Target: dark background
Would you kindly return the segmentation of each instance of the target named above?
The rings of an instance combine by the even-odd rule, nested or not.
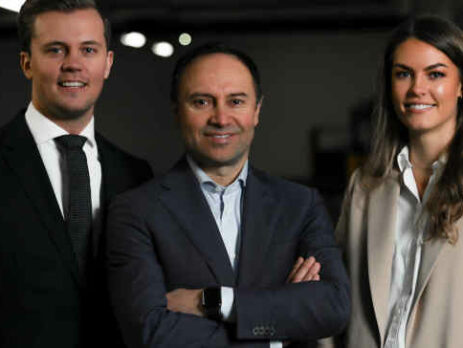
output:
[[[343,189],[349,174],[362,158],[369,140],[369,117],[379,62],[387,36],[394,27],[411,14],[437,14],[460,23],[463,16],[463,2],[458,0],[209,0],[101,0],[98,3],[112,23],[115,63],[95,112],[97,129],[108,138],[129,152],[149,160],[157,172],[165,171],[176,161],[183,151],[169,103],[170,76],[175,60],[187,49],[178,43],[177,38],[180,33],[187,32],[193,36],[192,46],[209,41],[222,41],[246,51],[254,58],[261,72],[264,95],[264,104],[251,155],[253,164],[274,174],[317,187],[322,191],[335,219]],[[0,9],[0,126],[10,120],[19,109],[27,106],[30,96],[30,87],[19,68],[19,48],[15,26],[16,13]],[[120,45],[120,34],[133,30],[142,31],[148,38],[147,44],[141,50]],[[150,51],[151,43],[162,40],[173,42],[175,50],[173,56],[166,58],[157,57]]]

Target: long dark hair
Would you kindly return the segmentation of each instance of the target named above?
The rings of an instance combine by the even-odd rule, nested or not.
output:
[[[375,186],[391,173],[394,167],[394,160],[401,148],[409,142],[407,129],[400,121],[394,110],[391,98],[391,75],[394,52],[399,45],[410,38],[415,38],[431,45],[447,55],[459,70],[461,81],[463,74],[463,31],[450,21],[441,18],[428,16],[410,19],[405,22],[394,31],[387,45],[383,58],[379,81],[378,100],[375,111],[376,121],[372,139],[372,148],[366,164],[362,169],[363,182],[368,189]],[[448,148],[448,159],[442,174],[429,198],[426,208],[430,216],[431,230],[431,238],[440,237],[445,238],[452,244],[457,243],[458,233],[454,223],[463,216],[463,154],[462,117],[463,111],[460,97],[458,103],[457,125],[454,136]]]

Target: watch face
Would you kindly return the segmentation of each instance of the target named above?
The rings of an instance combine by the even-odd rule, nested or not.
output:
[[[204,298],[203,305],[207,308],[216,308],[221,306],[221,291],[219,287],[213,287],[209,288],[204,289]]]
[[[221,291],[220,287],[212,287],[210,288],[206,288],[203,292],[203,306],[207,317],[214,320],[220,320],[222,316],[221,311]]]

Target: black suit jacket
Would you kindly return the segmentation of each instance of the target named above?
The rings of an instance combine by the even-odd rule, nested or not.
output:
[[[116,344],[121,341],[109,310],[109,303],[101,263],[101,234],[93,234],[93,246],[92,273],[87,285],[80,283],[71,243],[67,235],[65,225],[49,179],[38,151],[22,112],[0,131],[0,348],[22,347],[103,347],[102,343]],[[151,176],[151,170],[146,162],[136,159],[118,149],[97,134],[96,138],[102,167],[102,199],[103,219],[105,206],[112,196],[140,184]]]
[[[165,177],[153,180],[116,198],[110,209],[108,223],[108,273],[112,302],[126,342],[131,347],[180,347],[267,346],[270,340],[310,341],[341,331],[349,317],[350,305],[348,280],[333,235],[332,226],[325,209],[316,191],[266,174],[255,169],[250,169],[245,190],[242,224],[242,241],[238,269],[234,272],[210,209],[186,160],[182,160]],[[208,319],[186,314],[172,312],[166,309],[166,292],[179,288],[204,288],[210,286],[229,286],[235,288],[236,322],[232,324],[220,323]],[[286,279],[298,255],[306,257],[313,254],[321,264],[321,281],[286,285]]]

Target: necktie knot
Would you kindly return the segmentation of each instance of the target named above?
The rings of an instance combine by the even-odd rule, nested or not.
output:
[[[82,136],[70,134],[71,135],[65,135],[57,137],[54,140],[62,147],[69,150],[82,149],[83,146],[87,140],[87,138]]]

